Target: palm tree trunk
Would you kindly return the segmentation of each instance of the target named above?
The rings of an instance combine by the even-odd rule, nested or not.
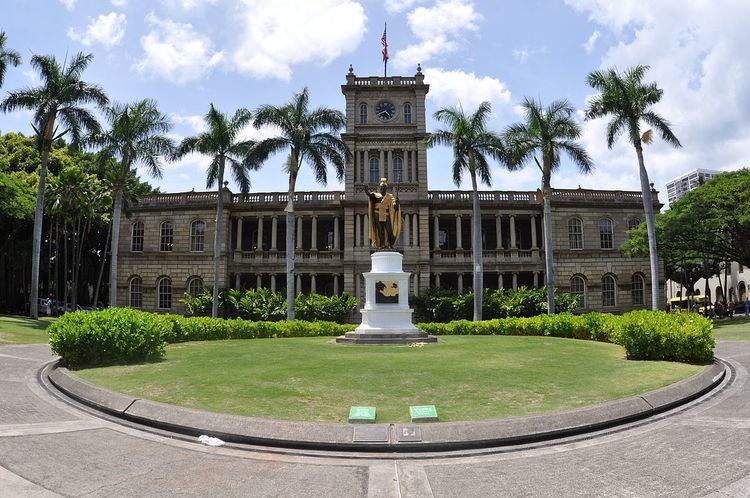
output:
[[[644,163],[642,147],[639,139],[635,144],[639,165],[639,170],[643,203],[647,226],[649,249],[651,279],[652,309],[656,310],[660,308],[659,283],[659,273],[657,247],[655,228],[654,210],[652,194],[648,175]]]
[[[63,243],[64,253],[63,276],[63,312],[67,312],[68,296],[68,243],[67,220],[63,220]]]
[[[107,257],[107,251],[109,250],[109,246],[110,238],[113,225],[111,217],[110,219],[107,234],[103,251],[102,256],[100,268],[98,274],[97,283],[95,289],[92,306],[95,308],[98,308],[97,304],[106,261]]]
[[[46,175],[50,149],[50,145],[43,138],[43,143],[41,153],[41,163],[33,230],[33,245],[30,295],[30,317],[33,319],[38,319],[38,302],[39,280],[40,258],[42,233],[44,201],[46,184]]]
[[[120,223],[122,211],[123,197],[123,187],[124,179],[118,179],[115,184],[114,189],[114,202],[113,213],[111,221],[111,250],[110,265],[109,288],[109,298],[108,307],[117,307],[117,282],[118,262]]]
[[[285,209],[286,213],[286,274],[287,314],[287,320],[295,320],[295,309],[294,305],[295,295],[295,276],[294,271],[295,249],[295,228],[296,216],[294,210],[294,196],[296,180],[296,172],[290,172],[288,192],[288,201]],[[289,164],[296,164],[296,160],[294,160]]]
[[[215,235],[214,245],[213,278],[212,318],[218,318],[219,279],[220,263],[221,254],[223,206],[223,183],[225,160],[222,155],[219,163],[218,182],[218,190]]]
[[[547,295],[548,314],[555,314],[555,309],[554,297],[555,289],[553,271],[553,252],[552,229],[551,198],[551,188],[549,176],[544,175],[543,180],[543,211],[544,233],[545,267],[545,276]]]
[[[474,306],[473,321],[482,321],[483,293],[483,261],[482,242],[481,219],[480,204],[477,185],[476,172],[472,169],[471,174],[473,193],[472,234],[473,277]]]

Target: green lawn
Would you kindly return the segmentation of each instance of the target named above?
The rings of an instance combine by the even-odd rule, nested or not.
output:
[[[714,323],[714,333],[716,340],[750,340],[750,318],[744,317],[736,317],[732,320],[724,319]]]
[[[46,317],[35,320],[19,316],[0,315],[0,344],[17,344],[48,343],[48,336],[45,329],[56,319]]]
[[[330,338],[267,339],[201,342],[169,345],[164,362],[79,370],[77,374],[89,381],[135,396],[205,410],[251,416],[296,420],[345,422],[351,405],[377,406],[379,422],[408,421],[408,405],[413,404],[435,404],[442,421],[489,419],[574,408],[632,395],[664,386],[696,373],[702,366],[667,362],[627,361],[620,346],[589,341],[534,337],[507,337],[449,336],[441,339],[442,343],[418,348],[383,346],[346,346],[330,344]]]

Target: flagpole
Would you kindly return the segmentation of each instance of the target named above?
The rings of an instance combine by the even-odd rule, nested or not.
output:
[[[388,59],[387,52],[387,22],[385,22],[384,25],[384,30],[383,39],[385,40],[384,51],[385,49],[384,64],[384,78],[387,78],[387,63]]]

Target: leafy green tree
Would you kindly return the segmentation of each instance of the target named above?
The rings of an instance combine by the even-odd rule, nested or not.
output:
[[[581,128],[573,117],[576,109],[566,100],[553,101],[545,110],[539,101],[525,98],[522,107],[524,111],[524,122],[510,125],[503,134],[503,139],[506,144],[511,165],[519,166],[533,159],[542,174],[542,188],[544,203],[544,227],[545,267],[548,313],[552,315],[555,311],[553,268],[552,220],[551,205],[552,197],[551,176],[560,166],[560,158],[563,153],[569,156],[577,166],[581,173],[588,174],[593,170],[593,163],[585,149],[577,142],[581,134]]]
[[[113,211],[111,222],[111,249],[109,291],[109,306],[115,306],[117,291],[118,252],[119,246],[120,224],[123,208],[123,198],[128,180],[134,176],[138,165],[143,165],[152,177],[160,178],[162,174],[162,158],[171,156],[174,151],[174,142],[166,135],[172,126],[167,116],[159,111],[154,100],[145,99],[129,104],[116,104],[105,109],[105,116],[109,124],[109,129],[101,133],[93,134],[88,141],[88,145],[99,148],[101,161],[114,160],[109,162],[112,168],[108,173],[112,187]]]
[[[31,64],[40,74],[41,84],[36,87],[11,92],[0,104],[0,112],[10,112],[23,109],[33,110],[34,116],[34,126],[40,151],[40,171],[34,224],[30,300],[30,316],[34,319],[38,318],[38,289],[44,201],[46,182],[47,166],[53,142],[67,134],[75,147],[80,143],[83,133],[99,131],[100,127],[94,115],[85,105],[94,104],[103,107],[109,102],[101,87],[84,82],[81,78],[83,72],[93,59],[91,54],[78,53],[68,62],[61,65],[54,57],[38,55],[32,57]]]
[[[641,133],[641,122],[645,123],[658,131],[664,141],[675,147],[682,146],[672,131],[670,123],[664,118],[652,110],[652,106],[659,102],[663,95],[663,90],[657,87],[656,83],[644,83],[643,79],[649,66],[639,65],[627,69],[623,74],[613,69],[591,72],[587,78],[588,85],[601,92],[590,100],[585,112],[586,119],[594,119],[607,116],[612,118],[607,127],[607,143],[609,148],[613,147],[617,139],[623,132],[627,132],[629,140],[635,149],[638,161],[642,195],[647,227],[651,275],[652,309],[658,309],[661,298],[659,294],[659,273],[654,218],[654,208],[651,187],[643,156],[643,143],[651,143],[653,133],[651,129]]]
[[[473,195],[472,231],[473,281],[474,297],[474,321],[482,320],[482,312],[483,266],[480,203],[478,193],[478,182],[491,186],[491,175],[488,158],[494,159],[512,170],[501,138],[497,134],[488,130],[486,125],[491,112],[491,104],[483,101],[472,115],[467,115],[462,108],[442,108],[434,113],[434,118],[439,122],[447,125],[448,129],[439,129],[431,133],[425,141],[427,148],[440,145],[453,147],[453,158],[452,173],[455,186],[460,186],[463,174],[468,173],[471,179]]]
[[[285,169],[288,174],[288,198],[286,212],[287,319],[292,320],[295,316],[294,303],[295,297],[294,286],[295,228],[296,217],[294,210],[294,202],[296,183],[301,166],[306,162],[312,167],[315,178],[321,184],[327,184],[327,165],[333,165],[339,180],[343,179],[346,162],[351,154],[337,133],[345,126],[345,116],[339,111],[326,108],[309,109],[309,91],[305,88],[288,103],[280,107],[266,105],[259,108],[255,113],[254,126],[258,129],[267,125],[278,127],[280,131],[279,135],[259,142],[254,153],[254,160],[259,164],[266,161],[269,156],[281,152],[288,151]]]
[[[223,225],[224,183],[225,168],[229,166],[234,180],[239,186],[242,193],[247,194],[251,185],[247,171],[259,168],[259,163],[253,163],[250,158],[255,142],[251,140],[241,140],[239,135],[243,128],[252,121],[251,113],[243,108],[237,110],[231,118],[217,110],[211,103],[210,108],[204,119],[207,126],[207,131],[197,136],[185,138],[179,146],[176,153],[177,158],[195,152],[208,156],[212,159],[207,172],[207,189],[217,185],[217,204],[214,245],[214,265],[212,317],[217,318],[219,301],[218,297],[222,234]]]
[[[21,55],[16,51],[6,47],[7,37],[5,32],[0,31],[0,87],[2,87],[8,66],[12,66],[17,67],[21,62]]]

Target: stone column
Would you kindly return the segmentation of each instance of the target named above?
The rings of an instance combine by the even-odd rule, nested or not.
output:
[[[434,223],[434,249],[439,251],[440,247],[439,234],[439,216],[436,212],[433,217]]]
[[[410,234],[410,214],[406,213],[404,217],[404,223],[401,231],[403,235],[404,246],[411,246]]]
[[[304,219],[301,215],[297,217],[297,225],[296,244],[296,248],[297,250],[301,250],[303,246],[302,244],[303,226],[303,221]]]
[[[316,274],[311,274],[311,285],[310,292],[312,293],[316,293]]]
[[[334,217],[333,221],[334,227],[333,234],[334,232],[333,241],[333,246],[334,244],[333,250],[338,251],[340,248],[340,242],[339,237],[340,239],[339,230],[339,219],[338,217]]]
[[[517,291],[518,289],[518,284],[517,280],[518,274],[517,272],[513,272],[512,275],[512,287],[514,291]]]
[[[515,216],[511,214],[509,218],[510,222],[510,246],[512,250],[513,250],[517,249],[516,242]]]
[[[498,272],[498,289],[503,289],[504,287],[504,283],[503,274],[502,272]]]
[[[263,216],[259,216],[258,218],[257,237],[257,250],[263,250],[263,223],[264,219]]]
[[[363,235],[362,246],[366,247],[370,247],[369,232],[369,215],[364,213],[363,218]]]
[[[275,274],[271,274],[270,287],[271,292],[276,292],[276,276]]]
[[[383,148],[380,149],[379,158],[379,178],[383,178],[384,174],[385,164],[385,152]]]
[[[256,289],[258,289],[262,288],[262,276],[259,274],[257,274],[256,279]]]
[[[463,292],[463,274],[459,273],[457,276],[457,282],[458,292],[459,294]]]
[[[538,271],[534,271],[533,274],[533,286],[536,290],[539,286],[539,284],[538,280],[539,276],[539,272]]]
[[[360,214],[355,213],[354,216],[354,227],[355,225],[354,232],[354,243],[355,247],[361,246],[360,236],[361,230]]]
[[[242,218],[241,216],[237,218],[237,233],[236,248],[238,251],[242,251],[242,230],[243,216]]]
[[[396,179],[392,179],[393,173],[392,166],[393,150],[389,148],[386,151],[386,161],[384,167],[384,176],[388,178],[389,182]]]
[[[317,251],[318,250],[317,241],[317,216],[313,216],[312,218],[311,239],[311,250]]]
[[[271,236],[271,250],[276,250],[277,248],[277,225],[278,219],[277,215],[272,217]]]
[[[456,215],[456,249],[459,250],[463,249],[462,244],[462,226],[461,219],[462,221],[461,215]]]
[[[236,274],[235,275],[235,289],[240,289],[241,283],[241,275],[242,274],[238,273]]]
[[[499,249],[498,250],[502,249],[502,219],[500,214],[496,214],[496,249]]]
[[[531,248],[534,249],[538,249],[537,244],[536,218],[536,215],[531,215],[530,217],[531,231]]]
[[[340,294],[339,281],[339,277],[337,274],[333,276],[333,289],[334,295],[338,295]]]
[[[296,287],[295,291],[296,295],[297,295],[301,294],[302,290],[302,284],[301,275],[297,274],[296,279]]]
[[[419,246],[419,231],[418,214],[414,213],[412,216],[412,232],[413,230],[412,239],[412,246]]]
[[[410,153],[410,157],[411,179],[409,179],[413,182],[416,182],[416,151],[411,149]]]
[[[438,288],[441,286],[440,277],[440,273],[435,273],[435,287]]]

